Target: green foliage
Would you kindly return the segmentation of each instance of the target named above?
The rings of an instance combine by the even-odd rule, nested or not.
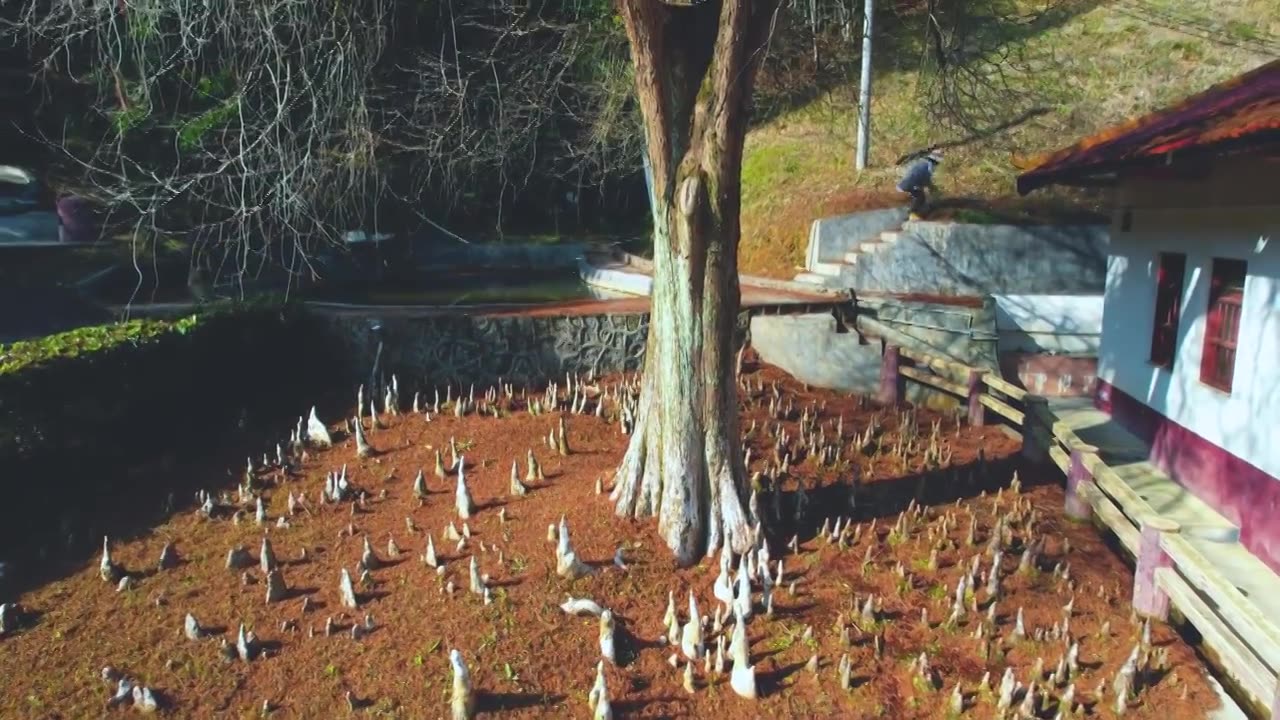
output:
[[[224,100],[232,98],[236,93],[237,88],[234,75],[228,67],[215,73],[207,75],[201,75],[194,83],[197,93],[207,98],[218,100]]]
[[[200,322],[199,316],[193,315],[174,321],[152,320],[137,320],[106,325],[84,327],[36,339],[19,341],[7,345],[0,345],[0,375],[11,374],[60,359],[67,359],[104,351],[129,344],[137,345],[150,342],[172,333],[185,334]]]
[[[179,147],[184,150],[191,150],[197,147],[206,133],[214,129],[224,126],[237,115],[239,105],[238,98],[233,97],[206,111],[184,124],[178,132],[177,137]]]
[[[123,110],[111,111],[110,116],[112,124],[118,134],[123,135],[141,125],[149,115],[148,109],[142,105],[134,104]]]
[[[129,35],[137,41],[144,42],[153,38],[156,34],[157,25],[155,16],[145,12],[140,12],[132,9],[125,16],[127,22]]]

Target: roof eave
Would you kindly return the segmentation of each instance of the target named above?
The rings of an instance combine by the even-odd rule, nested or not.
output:
[[[1270,155],[1280,151],[1280,131],[1266,130],[1249,136],[1228,139],[1211,144],[1148,156],[1069,167],[1062,167],[1046,170],[1034,169],[1018,176],[1016,183],[1019,194],[1024,196],[1037,189],[1051,185],[1083,187],[1109,186],[1117,182],[1119,173],[1125,170],[1173,165],[1175,157],[1179,164],[1186,162],[1200,162],[1212,157],[1224,157],[1246,152]]]
[[[1053,172],[1039,173],[1033,172],[1020,175],[1017,179],[1017,190],[1020,195],[1025,196],[1036,190],[1052,185],[1088,188],[1113,187],[1118,180],[1118,174],[1114,169],[1096,168],[1082,168]]]

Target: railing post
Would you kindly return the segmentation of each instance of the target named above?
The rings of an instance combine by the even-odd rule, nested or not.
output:
[[[1141,519],[1140,536],[1135,568],[1133,598],[1133,610],[1141,616],[1163,621],[1168,620],[1169,598],[1156,582],[1156,570],[1173,566],[1172,560],[1161,545],[1161,539],[1164,534],[1174,534],[1180,532],[1180,526],[1177,522],[1157,516],[1151,516]]]
[[[1070,449],[1070,463],[1066,478],[1065,514],[1069,519],[1087,521],[1092,517],[1092,507],[1086,498],[1082,495],[1081,490],[1083,486],[1092,485],[1092,476],[1084,463],[1084,456],[1091,453],[1096,453],[1098,449],[1094,446],[1081,443]]]
[[[1052,431],[1041,426],[1041,418],[1043,413],[1047,413],[1048,399],[1042,396],[1027,394],[1024,398],[1024,417],[1022,430],[1023,442],[1022,456],[1030,462],[1038,463],[1046,461],[1048,457],[1048,446],[1052,439]]]
[[[893,344],[886,344],[883,351],[880,378],[880,386],[879,399],[882,404],[893,406],[900,402],[901,377],[899,371],[900,359],[900,350],[898,346]]]
[[[970,426],[981,426],[985,424],[985,409],[981,402],[981,398],[984,386],[983,379],[985,371],[977,369],[970,369],[967,382],[968,398],[968,417]]]
[[[1280,720],[1280,682],[1277,682],[1277,685],[1271,707],[1271,720]]]

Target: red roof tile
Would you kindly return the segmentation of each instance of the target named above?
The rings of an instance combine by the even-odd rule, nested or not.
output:
[[[1269,142],[1280,140],[1280,60],[1276,60],[1186,99],[1175,105],[1102,131],[1071,146],[1031,161],[1031,169],[1018,176],[1018,192],[1025,194],[1040,187],[1159,158],[1167,153],[1191,149],[1208,150],[1230,142],[1255,140]]]

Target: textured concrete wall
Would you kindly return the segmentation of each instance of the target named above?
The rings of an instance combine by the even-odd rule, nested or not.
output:
[[[813,270],[815,262],[842,262],[845,254],[850,251],[860,242],[874,238],[881,232],[897,228],[907,219],[908,209],[904,207],[861,212],[815,220],[812,225],[806,256],[806,269]]]
[[[996,325],[1001,353],[1048,353],[1096,356],[1101,338],[1102,327],[1103,295],[1024,295],[994,295]]]
[[[502,317],[451,315],[382,318],[371,314],[356,316],[328,316],[320,318],[332,345],[333,357],[341,359],[341,372],[351,383],[368,382],[381,340],[383,349],[378,364],[380,375],[395,373],[409,388],[455,385],[491,386],[500,379],[517,383],[536,383],[564,377],[565,373],[589,375],[641,370],[648,325],[648,315],[603,315],[535,317]]]
[[[1099,377],[1173,422],[1277,478],[1280,473],[1280,313],[1280,205],[1258,207],[1186,210],[1175,207],[1146,207],[1134,209],[1132,231],[1116,233],[1106,290],[1103,335],[1099,357]],[[1214,258],[1233,258],[1248,263],[1238,335],[1233,385],[1229,394],[1200,381]],[[1175,357],[1171,368],[1157,367],[1150,362],[1152,330],[1155,314],[1155,279],[1159,252],[1185,253],[1186,263]]]
[[[590,263],[585,258],[577,262],[579,275],[588,286],[611,293],[641,296],[649,296],[652,289],[652,277],[629,269],[609,267],[601,267]]]
[[[1073,356],[1018,353],[1002,353],[1000,358],[1003,377],[1036,394],[1049,397],[1092,397],[1096,388],[1097,358]]]
[[[776,316],[755,316],[750,321],[751,345],[764,361],[788,372],[802,382],[821,387],[849,392],[874,393],[878,387],[881,350],[878,340],[863,344],[857,332],[838,333],[835,319],[830,313]]]
[[[1105,287],[1108,229],[1103,226],[1033,226],[977,225],[911,221],[905,225],[897,241],[876,253],[867,254],[846,272],[845,281],[857,290],[908,293],[925,293],[959,296],[980,296],[993,293],[1066,294],[1101,293]]]
[[[827,313],[773,316],[753,316],[750,321],[751,344],[762,360],[784,370],[802,382],[819,387],[874,397],[878,394],[883,345],[880,339],[860,336],[856,331],[838,332],[835,318]],[[950,395],[916,383],[906,382],[903,386],[905,399],[913,404],[944,410],[958,406],[958,401]],[[922,344],[913,346],[920,350],[929,350]]]
[[[859,300],[859,312],[866,311],[878,320],[919,343],[919,349],[950,357],[973,366],[995,368],[998,360],[994,302],[989,299],[980,306],[973,307],[891,299]]]

